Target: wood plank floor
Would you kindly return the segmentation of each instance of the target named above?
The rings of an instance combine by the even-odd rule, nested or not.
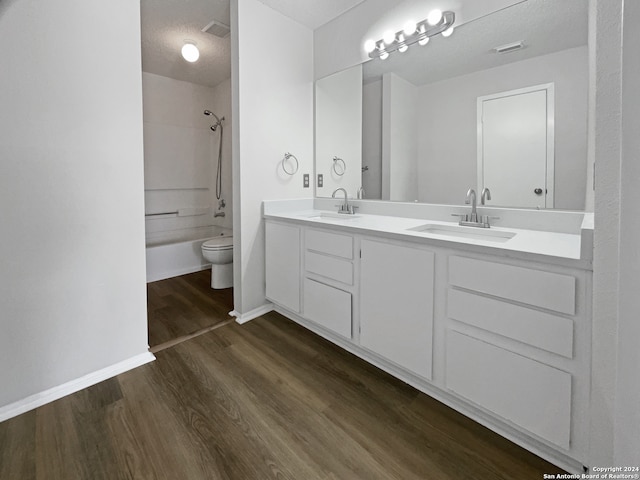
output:
[[[558,469],[436,401],[273,312],[242,326],[232,323],[157,353],[157,361],[0,424],[0,479],[20,480],[207,479],[259,480],[266,479],[386,479],[504,479],[541,479],[544,473],[559,473]]]
[[[233,289],[213,290],[210,285],[211,279],[211,270],[205,270],[198,272],[147,284],[148,329],[149,335],[149,346],[154,347],[221,323],[230,319],[228,313],[233,310]]]

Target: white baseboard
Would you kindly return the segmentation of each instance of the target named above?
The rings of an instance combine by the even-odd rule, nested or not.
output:
[[[145,352],[105,368],[88,374],[76,379],[63,384],[29,396],[23,399],[0,408],[0,422],[4,421],[71,394],[138,367],[155,360],[155,356],[149,352]]]
[[[177,269],[170,270],[159,272],[147,273],[146,283],[150,283],[176,277],[201,271],[211,269],[211,263],[206,265],[197,265],[184,267]]]
[[[241,325],[261,316],[274,310],[274,304],[268,303],[264,305],[250,311],[246,313],[240,313],[236,311],[233,311],[228,314],[231,316],[236,317],[236,322]]]

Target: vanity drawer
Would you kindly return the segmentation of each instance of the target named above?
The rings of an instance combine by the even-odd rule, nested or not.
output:
[[[447,314],[449,318],[501,335],[568,358],[573,358],[573,320],[491,298],[450,288],[447,297]]]
[[[310,273],[316,274],[327,278],[335,280],[348,285],[353,285],[353,265],[350,261],[324,255],[313,252],[307,251],[305,255],[305,270]]]
[[[447,331],[446,359],[446,387],[457,394],[544,439],[562,448],[570,449],[571,387],[571,374],[562,371],[452,330]]]
[[[353,259],[353,239],[351,236],[326,232],[312,229],[307,229],[305,243],[306,249],[326,254],[349,259]]]
[[[348,338],[352,338],[352,298],[350,293],[335,288],[310,279],[305,278],[304,283],[304,317],[344,337]]]
[[[558,312],[566,314],[574,315],[576,307],[575,277],[571,276],[491,262],[455,256],[450,256],[449,261],[449,283],[454,286]]]

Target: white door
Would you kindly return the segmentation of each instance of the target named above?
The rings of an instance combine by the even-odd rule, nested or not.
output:
[[[490,189],[492,198],[487,204],[515,207],[544,208],[553,208],[553,85],[549,84],[478,98],[479,127],[478,132],[478,186],[480,190],[485,187]]]

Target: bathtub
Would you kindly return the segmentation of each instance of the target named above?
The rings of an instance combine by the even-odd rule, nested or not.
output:
[[[207,226],[160,232],[149,233],[146,237],[146,270],[147,282],[152,282],[210,268],[210,264],[202,257],[201,246],[203,242],[214,237],[223,236],[232,236],[232,230],[217,226]]]

